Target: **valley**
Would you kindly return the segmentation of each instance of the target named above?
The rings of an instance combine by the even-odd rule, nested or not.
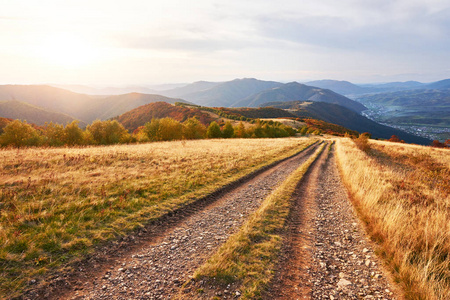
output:
[[[446,140],[450,138],[450,90],[418,90],[379,94],[364,96],[357,99],[366,105],[368,109],[362,113],[374,121],[431,139]]]
[[[450,89],[450,80],[447,79],[426,84],[415,81],[403,82],[395,82],[382,84],[358,85],[345,81],[327,80],[321,80],[306,83],[326,89],[331,89],[363,104],[367,109],[362,112],[362,115],[378,123],[429,139],[444,141],[450,139],[450,109],[449,105]]]

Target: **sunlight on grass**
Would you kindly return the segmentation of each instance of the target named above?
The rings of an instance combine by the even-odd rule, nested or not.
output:
[[[337,144],[337,157],[344,180],[353,197],[355,205],[373,239],[380,245],[380,253],[386,260],[396,280],[401,285],[408,299],[450,299],[450,170],[449,166],[450,150],[437,150],[427,147],[385,142],[370,141],[370,150],[363,152],[357,149],[354,143],[347,139],[340,139]]]
[[[203,140],[100,147],[47,149],[39,148],[19,150],[1,150],[0,173],[0,284],[1,292],[14,294],[32,277],[69,262],[72,258],[89,251],[96,243],[122,235],[172,210],[182,206],[204,195],[265,165],[294,154],[313,142],[313,139],[288,138],[284,139],[255,139]]]

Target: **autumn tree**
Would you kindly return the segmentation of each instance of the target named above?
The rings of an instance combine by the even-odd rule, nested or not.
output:
[[[18,148],[28,146],[36,146],[40,144],[41,140],[40,136],[36,129],[35,129],[25,121],[15,120],[6,125],[3,129],[3,132],[0,136],[0,144],[4,146],[10,145]]]
[[[224,126],[223,128],[222,135],[223,138],[229,138],[233,137],[234,133],[234,129],[231,123],[232,122],[227,121]]]
[[[262,127],[263,133],[264,131],[264,136],[267,137],[272,138],[276,136],[275,133],[275,129],[271,126],[268,124],[264,124]]]
[[[244,125],[241,121],[235,128],[234,131],[235,137],[240,138],[246,138],[247,136],[246,130]]]
[[[144,131],[148,137],[152,141],[163,141],[178,140],[182,139],[182,125],[177,121],[171,118],[164,118],[160,119],[152,119],[151,122],[147,122],[144,127]]]
[[[64,134],[64,126],[60,124],[56,124],[52,122],[48,123],[46,123],[43,130],[43,134],[45,139],[45,144],[49,146],[60,146],[64,145],[64,139],[65,141]]]
[[[220,128],[221,127],[217,124],[218,123],[214,121],[208,126],[206,134],[207,139],[208,138],[220,138],[222,135]]]
[[[400,140],[396,135],[392,135],[390,139],[387,141],[394,142],[400,142]]]
[[[139,127],[133,131],[132,136],[132,138],[138,142],[142,143],[145,142],[149,142],[150,140],[148,136],[145,131],[145,126],[141,126]]]
[[[255,138],[261,138],[265,137],[265,134],[263,129],[261,125],[261,121],[258,119],[256,122],[255,126],[253,126],[247,130],[247,135],[248,135]]]
[[[147,136],[150,141],[161,141],[162,139],[160,136],[160,119],[153,119],[149,122],[145,123],[143,130],[143,131]]]
[[[205,137],[206,132],[206,128],[197,118],[193,117],[188,119],[183,123],[183,130],[182,128],[183,134],[183,138],[186,139],[201,139]]]
[[[71,146],[76,145],[82,145],[84,142],[84,137],[83,130],[79,128],[78,124],[80,122],[75,120],[65,126],[64,131],[64,143]]]
[[[130,136],[126,129],[116,120],[109,120],[105,121],[95,120],[91,125],[87,126],[87,130],[91,135],[95,143],[105,145],[113,144],[122,143],[128,142],[130,140]]]
[[[444,148],[447,146],[443,143],[442,143],[438,140],[433,140],[432,145],[432,147],[440,148]]]

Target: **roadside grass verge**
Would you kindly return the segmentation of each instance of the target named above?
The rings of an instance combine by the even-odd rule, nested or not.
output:
[[[237,284],[242,294],[242,299],[252,299],[259,298],[273,275],[275,266],[281,247],[283,230],[291,205],[291,197],[302,178],[312,164],[325,148],[326,144],[322,144],[311,157],[291,174],[282,184],[265,199],[258,210],[253,214],[249,218],[237,233],[233,234],[206,263],[196,270],[194,277],[195,281],[204,280],[222,285]]]
[[[372,239],[379,245],[378,254],[384,258],[393,275],[394,280],[401,286],[407,299],[450,299],[450,150],[435,151],[429,147],[374,141],[370,140],[370,150],[366,152],[361,151],[348,139],[339,139],[337,143],[337,156],[339,167],[345,183],[352,196],[352,200]]]
[[[282,139],[242,139],[185,141],[99,147],[43,149],[37,148],[19,150],[0,150],[0,249],[0,298],[17,296],[30,280],[48,276],[48,272],[62,267],[90,252],[101,242],[119,237],[173,210],[184,206],[207,194],[256,170],[300,151],[317,140],[313,139],[286,138]]]

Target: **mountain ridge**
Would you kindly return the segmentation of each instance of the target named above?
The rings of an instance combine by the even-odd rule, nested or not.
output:
[[[198,81],[184,86],[172,89],[160,91],[160,94],[169,97],[182,97],[187,94],[195,93],[207,90],[216,86],[222,83],[223,82],[221,82]]]
[[[323,80],[310,81],[305,83],[307,85],[316,87],[324,89],[328,89],[340,94],[345,95],[365,93],[367,92],[367,88],[362,87],[352,83],[348,81],[342,81],[327,79]]]
[[[233,107],[256,107],[268,102],[304,101],[325,102],[337,104],[344,106],[354,111],[359,113],[367,108],[363,105],[346,97],[327,89],[322,89],[295,82],[290,82],[279,87],[264,91],[246,98],[234,104]]]
[[[65,125],[75,120],[72,116],[65,114],[57,112],[49,111],[39,107],[23,102],[16,100],[10,100],[8,101],[0,101],[0,117],[12,119],[16,119],[25,120],[29,123],[33,123],[40,126],[51,122]],[[82,122],[80,125],[85,126],[86,124]]]
[[[236,79],[221,83],[205,90],[198,91],[181,95],[178,97],[202,106],[218,107],[223,106],[227,107],[244,98],[265,90],[282,85],[282,83],[271,81],[264,81],[253,78],[245,78],[241,79]]]
[[[105,96],[100,96],[81,94],[73,92],[63,89],[45,85],[0,85],[0,101],[17,100],[30,104],[43,109],[66,114],[85,123],[90,123],[98,118],[104,120],[114,117],[132,109],[151,102],[163,101],[171,103],[180,102],[187,102],[181,99],[170,98],[160,95],[152,94],[130,93],[121,95]]]

